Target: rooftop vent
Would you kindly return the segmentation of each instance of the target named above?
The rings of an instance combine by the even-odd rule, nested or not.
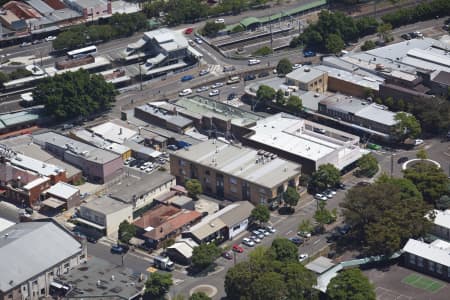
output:
[[[310,68],[306,67],[305,69],[304,67],[304,72],[310,72]]]

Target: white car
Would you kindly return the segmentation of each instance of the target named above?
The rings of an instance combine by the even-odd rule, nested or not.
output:
[[[257,230],[265,236],[269,236],[271,234],[269,232],[264,229],[259,229]]]
[[[189,89],[185,89],[180,92],[179,91],[179,96],[186,96],[192,94],[192,89],[188,88]]]
[[[44,39],[48,42],[51,41],[56,40],[56,36],[49,36]]]
[[[271,226],[266,226],[266,230],[271,233],[275,233],[276,231],[276,229]]]
[[[220,91],[216,89],[211,91],[210,91],[209,95],[210,97],[217,96],[218,96],[220,92],[218,92]]]
[[[416,139],[414,142],[415,147],[416,146],[420,145],[424,143],[424,140],[420,139]]]
[[[198,44],[202,44],[204,42],[199,38],[195,38],[195,42]]]
[[[153,169],[151,166],[150,168],[146,168],[145,171],[147,173],[149,173],[153,171]]]
[[[308,259],[309,257],[310,256],[306,253],[301,253],[303,254],[300,254],[298,258],[299,262],[302,262]]]
[[[211,87],[212,89],[216,89],[221,87],[224,86],[224,83],[220,82],[216,82],[218,83],[214,83]]]
[[[244,238],[242,242],[245,245],[251,247],[255,246],[255,242],[248,238]]]
[[[224,24],[225,22],[226,21],[222,18],[219,18],[215,20],[215,23],[218,24]]]
[[[254,241],[254,242],[258,244],[259,243],[261,243],[261,239],[256,236],[251,236],[250,239]]]
[[[327,201],[328,198],[326,196],[319,193],[318,193],[313,197],[318,200]]]
[[[302,65],[300,64],[295,64],[292,66],[292,70],[293,68],[294,70],[302,67]]]
[[[199,88],[197,88],[196,92],[199,93],[209,90],[209,87],[207,86],[203,86]]]
[[[260,64],[261,62],[260,60],[256,59],[250,59],[249,61],[248,59],[248,64],[249,66],[252,65]]]

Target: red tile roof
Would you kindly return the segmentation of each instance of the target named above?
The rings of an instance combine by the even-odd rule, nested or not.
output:
[[[3,5],[4,9],[12,11],[17,17],[23,19],[40,18],[43,16],[37,11],[29,5],[21,2],[15,1],[11,1]]]

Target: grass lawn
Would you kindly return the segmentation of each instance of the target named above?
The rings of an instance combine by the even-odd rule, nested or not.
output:
[[[444,287],[444,284],[434,280],[425,277],[418,274],[413,273],[403,278],[402,282],[404,283],[420,289],[425,290],[432,293],[436,292],[443,287]]]

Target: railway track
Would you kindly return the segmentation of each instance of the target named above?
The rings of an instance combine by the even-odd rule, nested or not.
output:
[[[249,40],[246,40],[222,46],[220,46],[220,50],[227,51],[254,44],[264,41],[270,41],[270,34],[268,35]],[[293,31],[288,31],[290,32],[278,32],[273,34],[272,37],[274,39],[278,37],[281,37],[289,35]]]

